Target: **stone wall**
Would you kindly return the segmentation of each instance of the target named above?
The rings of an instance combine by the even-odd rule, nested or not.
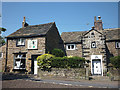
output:
[[[26,69],[29,73],[31,71],[31,67],[35,65],[32,64],[33,54],[34,56],[37,55],[41,55],[49,52],[55,48],[58,48],[63,49],[63,48],[62,44],[63,46],[62,40],[60,36],[56,26],[55,27],[55,23],[47,33],[46,36],[39,37],[35,37],[25,38],[25,46],[16,46],[16,43],[17,39],[8,38],[8,50],[7,57],[8,55],[7,61],[7,65],[10,69],[10,71],[11,73],[14,67],[14,57],[15,53],[20,53],[18,52],[25,53],[26,53]],[[32,38],[33,40],[37,39],[37,49],[28,49],[28,40],[31,40]]]
[[[8,39],[8,55],[7,53],[8,56],[7,61],[7,65],[10,69],[10,72],[12,72],[13,68],[14,64],[13,66],[14,60],[14,53],[25,52],[26,52],[26,69],[28,72],[31,71],[31,60],[29,60],[31,57],[31,55],[35,54],[33,55],[40,54],[45,54],[45,37],[37,37],[35,38],[26,38],[25,42],[25,46],[21,46],[17,47],[16,44],[16,39]],[[28,46],[28,40],[30,39],[37,39],[38,41],[38,49],[29,50],[27,46]]]
[[[115,41],[107,41],[106,43],[107,55],[108,62],[111,62],[109,61],[110,57],[111,57],[120,55],[120,49],[116,49],[115,46]]]
[[[52,68],[52,70],[48,72],[49,71],[40,71],[42,70],[38,69],[38,77],[43,78],[62,78],[75,79],[85,79],[86,72],[85,68],[78,68],[72,69],[74,68],[69,69],[59,68]]]
[[[90,66],[91,69],[91,55],[102,55],[102,62],[103,68],[103,72],[106,72],[106,63],[107,65],[106,58],[106,48],[105,39],[104,35],[98,32],[99,31],[91,30],[90,32],[83,36],[83,42],[82,40],[83,44],[82,42],[83,47],[82,45],[83,55],[82,55],[86,60],[90,60],[89,66]],[[91,46],[92,42],[95,42],[96,46],[97,47],[93,48]]]
[[[6,53],[6,45],[0,47],[0,52],[4,53],[3,54],[3,56],[4,57],[0,58],[0,71],[4,71],[5,65]]]
[[[57,27],[55,25],[55,23],[47,33],[46,36],[46,53],[51,52],[51,50],[55,49],[53,48],[58,48],[63,50],[64,52],[64,48],[63,45],[64,45],[62,41],[61,36],[59,34]]]
[[[77,56],[82,57],[82,44],[80,42],[79,44],[75,44],[76,48],[75,50],[68,50],[66,49],[66,45],[64,45],[64,47],[66,50],[67,57],[68,56]]]
[[[118,69],[119,70],[111,68],[110,67],[108,74],[109,78],[112,80],[117,80],[118,81],[119,80],[120,82],[120,70]]]
[[[105,43],[105,39],[104,35],[101,34],[96,31],[94,31],[94,30],[90,32],[83,37],[83,48],[82,46],[83,50],[83,58],[84,56],[87,60],[91,60],[90,54],[91,55],[102,55],[103,56],[103,60],[106,60],[106,56]],[[96,48],[91,48],[91,43],[94,42],[96,43]],[[93,33],[94,33],[94,35],[90,35]]]

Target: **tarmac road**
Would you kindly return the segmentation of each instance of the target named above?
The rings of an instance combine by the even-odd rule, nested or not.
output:
[[[3,74],[2,81],[2,87],[5,88],[119,88],[120,90],[120,85],[117,84],[120,84],[118,81],[100,81],[92,80],[94,81],[88,80],[78,80],[80,81],[76,80],[78,81],[74,80],[60,79],[56,78],[58,79],[51,78],[41,79],[37,77],[37,78],[26,75],[14,74]]]
[[[39,82],[50,83],[64,85],[78,86],[88,87],[99,88],[120,88],[120,85],[117,84],[119,84],[118,81],[110,81],[106,82],[100,81],[88,81],[82,80],[84,81],[80,80],[82,81],[71,81],[57,80],[44,79],[40,80],[42,79],[36,79],[32,78],[34,79],[31,78],[31,80]]]
[[[36,79],[38,80],[33,79],[35,80],[31,79],[32,80],[28,79],[18,79],[16,80],[6,80],[2,81],[2,88],[106,88],[105,90],[107,90],[107,88],[111,88],[112,87],[113,88],[117,88],[117,86],[112,86],[114,85],[110,86],[109,84],[109,87],[106,87],[105,85],[97,83],[91,84],[93,83],[88,83],[84,82],[80,81],[82,82],[67,81],[55,80],[46,80],[48,79],[40,80]],[[111,90],[115,90],[117,89],[113,89]],[[96,90],[98,89],[94,89]]]

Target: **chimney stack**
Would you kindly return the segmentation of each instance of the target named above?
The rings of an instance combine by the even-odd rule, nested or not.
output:
[[[25,16],[24,16],[22,24],[22,28],[28,26],[28,24],[26,22]]]
[[[98,20],[96,20],[96,15],[94,18],[94,25],[96,30],[103,30],[103,26],[101,18],[101,16],[98,16]]]

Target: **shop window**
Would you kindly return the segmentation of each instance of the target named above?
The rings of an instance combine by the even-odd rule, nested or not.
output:
[[[26,54],[15,54],[14,65],[14,69],[25,69],[26,56]]]

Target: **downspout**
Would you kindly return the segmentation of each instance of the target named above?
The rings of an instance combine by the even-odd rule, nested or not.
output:
[[[6,45],[6,55],[5,66],[5,72],[7,72],[7,61],[8,49],[8,39],[6,38],[7,39],[6,42],[7,40]]]

